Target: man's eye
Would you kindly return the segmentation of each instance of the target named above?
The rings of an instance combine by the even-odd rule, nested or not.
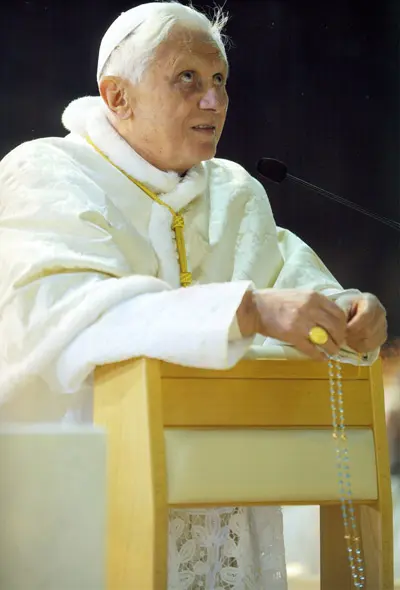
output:
[[[185,83],[189,83],[193,82],[194,78],[194,73],[190,71],[184,71],[180,76],[181,80]]]
[[[221,74],[216,74],[214,77],[214,79],[216,82],[218,86],[220,86],[224,85],[225,81],[225,77]]]

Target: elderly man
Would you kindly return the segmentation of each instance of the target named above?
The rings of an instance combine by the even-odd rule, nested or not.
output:
[[[147,356],[187,365],[220,369],[235,365],[256,338],[273,338],[290,344],[311,357],[360,352],[369,363],[386,337],[385,312],[375,296],[342,289],[311,249],[292,233],[276,227],[266,194],[261,185],[236,163],[213,158],[226,118],[228,65],[221,33],[225,21],[220,13],[213,23],[193,9],[172,1],[144,4],[121,15],[109,28],[101,43],[98,65],[99,97],[78,99],[65,110],[62,122],[71,133],[66,137],[42,139],[21,145],[4,159],[0,168],[0,237],[1,241],[0,292],[0,417],[4,420],[90,420],[91,377],[95,366],[138,356]],[[169,587],[176,589],[286,589],[281,513],[275,508],[245,509],[172,511],[171,515]],[[310,337],[317,327],[322,335],[318,348]]]

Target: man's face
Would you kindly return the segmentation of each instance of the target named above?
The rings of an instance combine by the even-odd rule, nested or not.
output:
[[[175,28],[168,39],[160,45],[153,60],[146,70],[138,85],[128,84],[128,98],[133,114],[129,127],[127,139],[140,155],[159,168],[165,170],[173,170],[181,173],[204,160],[214,157],[217,145],[223,129],[228,105],[228,98],[226,87],[228,68],[226,62],[208,36],[203,33]]]

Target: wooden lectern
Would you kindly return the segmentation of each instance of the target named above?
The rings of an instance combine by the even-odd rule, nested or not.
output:
[[[229,371],[201,370],[172,365],[155,360],[139,359],[99,368],[96,373],[94,409],[95,423],[105,426],[108,436],[108,590],[167,590],[167,572],[168,507],[312,504],[320,505],[321,549],[321,589],[326,590],[351,590],[351,582],[340,507],[335,457],[335,445],[332,435],[327,364],[301,360],[245,360]],[[361,531],[368,590],[393,590],[393,527],[389,462],[380,361],[369,367],[343,366],[343,385],[354,500]]]

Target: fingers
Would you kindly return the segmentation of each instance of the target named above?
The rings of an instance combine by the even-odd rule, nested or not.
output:
[[[324,295],[319,295],[320,301],[320,305],[323,310],[332,317],[342,321],[344,316],[346,322],[346,315],[345,311],[334,302],[328,299]]]
[[[356,312],[349,322],[347,327],[346,340],[350,347],[359,352],[369,352],[381,346],[387,340],[387,329],[386,312],[384,308],[376,297],[366,294],[361,297],[356,303]]]
[[[363,294],[353,301],[352,305],[348,308],[347,321],[345,316],[339,319],[338,311],[331,306],[324,305],[318,318],[318,324],[326,329],[331,339],[327,343],[324,348],[328,354],[333,355],[337,354],[331,340],[333,344],[340,347],[344,341],[352,348],[358,352],[363,353],[370,352],[381,346],[387,340],[387,329],[386,312],[384,308],[377,298],[370,294]]]
[[[354,312],[352,317],[348,323],[347,328],[348,331],[352,331],[354,333],[360,332],[366,328],[370,324],[372,319],[371,316],[376,315],[373,313],[371,313],[371,309],[368,308],[370,307],[366,305],[364,306],[357,306]]]
[[[329,338],[326,344],[322,345],[321,348],[330,356],[335,356],[339,353],[340,349],[340,345],[334,341],[330,338]]]
[[[377,298],[370,294],[367,293],[362,295],[356,300],[353,303],[353,311],[351,316],[348,321],[348,328],[361,330],[370,324],[377,323],[381,317],[386,317],[386,313],[385,309]]]
[[[328,334],[328,340],[322,347],[327,354],[334,357],[339,351],[341,346],[345,340],[346,334],[346,313],[333,302],[324,297],[320,297],[318,306],[314,313],[315,324],[325,329]]]
[[[301,290],[278,290],[268,289],[257,292],[257,296],[254,300],[257,308],[257,332],[293,345],[309,357],[316,360],[323,360],[325,354],[331,356],[336,356],[345,341],[354,349],[360,352],[365,352],[373,350],[382,344],[386,338],[386,325],[385,312],[378,300],[372,295],[360,295],[350,301],[345,311],[322,294]],[[315,325],[325,329],[328,335],[328,341],[321,347],[317,348],[309,339],[309,332]]]
[[[296,344],[296,348],[301,352],[312,359],[316,361],[326,361],[326,355],[317,347],[313,344],[307,340],[304,340]]]
[[[358,331],[360,330],[355,331],[349,330],[347,334],[346,340],[349,346],[358,352],[363,353],[370,352],[383,345],[387,338],[387,330],[386,319],[364,330]]]
[[[329,348],[333,345],[339,348],[345,340],[347,327],[345,314],[339,307],[338,309],[339,313],[332,314],[327,312],[325,309],[319,310],[315,317],[317,324],[325,329],[330,337]]]
[[[331,338],[328,331],[328,341],[323,345],[316,346],[309,340],[308,331],[305,337],[300,340],[301,341],[295,343],[295,346],[305,354],[316,360],[326,360],[326,355],[331,356],[336,356],[340,350],[340,346]]]

